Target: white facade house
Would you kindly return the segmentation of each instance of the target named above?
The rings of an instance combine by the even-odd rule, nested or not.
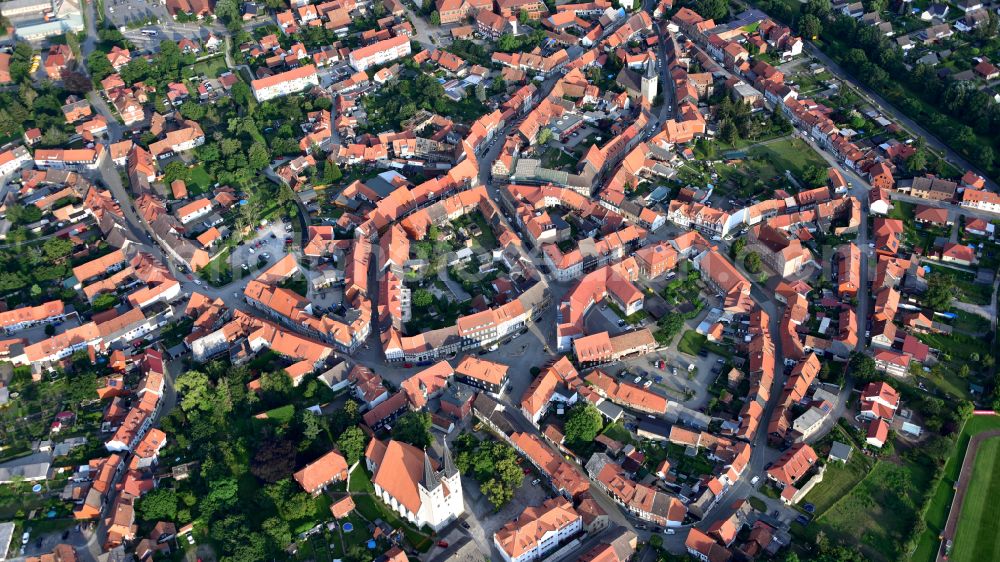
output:
[[[519,516],[517,520],[508,523],[493,535],[494,543],[505,562],[526,562],[543,559],[549,554],[583,531],[582,517],[565,498],[559,497],[547,500],[542,505],[528,507]]]
[[[349,56],[349,64],[358,71],[364,71],[370,67],[388,63],[394,60],[408,56],[412,52],[409,38],[405,34],[378,42],[352,51]]]
[[[5,177],[17,171],[27,163],[32,162],[32,157],[22,145],[0,153],[0,177]]]
[[[313,86],[320,85],[315,65],[307,65],[302,67],[252,81],[251,85],[256,99],[261,102],[299,92]]]

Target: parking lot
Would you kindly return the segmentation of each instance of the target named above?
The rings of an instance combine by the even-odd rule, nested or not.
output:
[[[506,524],[516,519],[527,507],[541,504],[545,499],[555,495],[542,482],[536,485],[531,483],[538,477],[533,470],[532,473],[525,476],[521,486],[515,492],[514,498],[498,512],[494,511],[492,504],[479,492],[479,488],[475,481],[469,478],[463,478],[462,486],[466,511],[465,521],[469,524],[470,528],[466,531],[479,546],[492,546],[492,535]],[[494,552],[492,559],[499,559],[499,554]],[[522,466],[530,466],[526,461]]]
[[[253,272],[271,265],[285,255],[285,239],[295,235],[287,230],[291,225],[279,220],[270,223],[257,232],[255,236],[234,248],[230,257],[230,264],[236,277],[240,276],[239,270],[244,277]]]
[[[151,18],[166,22],[171,20],[165,6],[159,2],[143,0],[104,0],[105,16],[116,28],[139,22],[143,22]]]

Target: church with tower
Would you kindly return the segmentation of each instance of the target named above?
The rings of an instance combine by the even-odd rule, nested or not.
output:
[[[382,441],[374,439],[369,443],[365,453],[366,466],[373,475],[372,480],[377,496],[400,515],[418,527],[425,525],[434,530],[439,530],[462,514],[464,510],[463,494],[459,471],[455,467],[446,442],[440,460],[433,459],[427,451],[396,440]]]

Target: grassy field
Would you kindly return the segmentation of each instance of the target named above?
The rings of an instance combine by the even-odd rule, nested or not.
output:
[[[1000,556],[1000,535],[996,531],[996,524],[1000,516],[1000,479],[995,474],[1000,465],[1000,438],[992,438],[982,443],[976,456],[970,487],[962,508],[961,519],[953,543],[951,559],[960,562],[966,561],[997,560]]]
[[[1000,429],[1000,416],[974,416],[965,423],[959,436],[958,442],[946,464],[944,475],[938,483],[936,491],[924,517],[927,529],[922,535],[916,549],[910,558],[911,562],[932,562],[936,557],[940,542],[938,537],[946,522],[953,495],[953,486],[958,477],[960,468],[971,436],[986,430]]]
[[[800,539],[813,540],[821,530],[834,542],[841,542],[862,552],[870,561],[894,561],[905,557],[901,551],[902,545],[919,517],[918,504],[933,476],[933,467],[928,463],[879,461],[867,475],[851,489],[835,500],[831,506],[806,529],[793,524],[793,531]]]
[[[209,175],[202,165],[198,165],[190,169],[190,176],[187,182],[187,186],[190,196],[192,197],[206,193],[212,185],[212,181]]]
[[[602,433],[608,437],[624,444],[633,444],[634,442],[630,433],[622,424],[615,422],[617,423],[612,423],[606,426]]]
[[[290,404],[286,404],[286,405],[276,408],[267,412],[266,413],[268,419],[282,424],[290,421],[294,416],[295,411],[294,406]]]
[[[204,75],[210,78],[216,78],[221,74],[229,70],[228,69],[223,54],[197,63],[191,67],[195,75]]]
[[[779,141],[753,147],[750,151],[750,155],[762,157],[771,163],[779,174],[783,174],[784,170],[788,170],[798,179],[802,181],[805,170],[811,166],[822,168],[827,168],[826,161],[801,139],[784,139]],[[815,187],[806,185],[805,188]]]
[[[831,462],[826,465],[823,481],[809,492],[803,501],[815,505],[815,515],[818,517],[823,515],[860,482],[864,479],[871,469],[869,458],[855,450],[847,463]]]
[[[697,355],[698,352],[707,341],[707,337],[692,330],[686,330],[677,345],[678,350],[689,355]]]
[[[990,331],[990,322],[985,318],[977,314],[973,314],[963,310],[953,309],[950,311],[958,316],[953,324],[954,328],[967,334],[977,336],[981,335]]]
[[[696,355],[701,349],[705,349],[710,352],[714,353],[729,359],[732,359],[732,352],[727,348],[712,342],[708,342],[706,336],[698,333],[693,330],[686,330],[677,345],[679,351],[692,355]]]

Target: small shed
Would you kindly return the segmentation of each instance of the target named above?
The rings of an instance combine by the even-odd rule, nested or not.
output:
[[[847,444],[838,441],[834,441],[831,448],[828,458],[831,461],[838,461],[842,463],[848,462],[853,451],[853,447]]]

